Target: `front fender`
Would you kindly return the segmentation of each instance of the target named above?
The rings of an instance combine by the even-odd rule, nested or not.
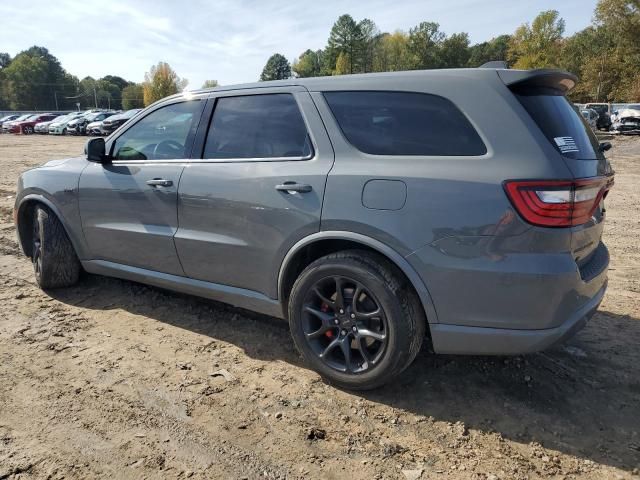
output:
[[[78,186],[81,171],[86,164],[86,160],[74,159],[66,162],[50,162],[47,167],[33,169],[23,173],[19,178],[18,187],[14,209],[14,219],[21,249],[26,255],[30,255],[30,246],[28,242],[31,233],[32,221],[30,214],[30,207],[37,203],[45,205],[55,214],[63,225],[78,256],[81,260],[86,258],[86,245],[81,226],[78,197]]]
[[[280,300],[284,298],[284,287],[285,273],[291,262],[302,249],[316,242],[327,240],[344,240],[361,244],[374,250],[386,257],[402,271],[411,283],[419,297],[422,304],[429,323],[438,323],[436,311],[430,294],[425,284],[418,274],[405,258],[392,248],[376,239],[358,233],[346,231],[321,231],[308,236],[299,241],[288,251],[283,260],[278,277],[278,292]]]

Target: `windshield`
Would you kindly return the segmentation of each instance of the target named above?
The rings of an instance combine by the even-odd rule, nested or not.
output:
[[[549,140],[563,156],[574,159],[593,160],[600,158],[599,145],[597,138],[582,116],[575,111],[565,96],[534,92],[530,94],[526,93],[515,93],[518,99]]]

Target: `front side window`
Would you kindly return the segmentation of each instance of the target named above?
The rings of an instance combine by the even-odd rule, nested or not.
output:
[[[156,110],[143,118],[116,139],[112,151],[114,160],[156,160],[179,159],[187,158],[197,123],[201,112],[202,103],[199,99],[187,102],[172,104]]]
[[[223,97],[217,99],[213,116],[206,140],[204,155],[205,159],[302,158],[310,157],[312,151],[310,141],[302,115],[292,94],[272,94]]]
[[[392,91],[336,91],[323,94],[338,124],[347,140],[356,148],[362,152],[376,155],[419,156],[472,156],[483,155],[488,151],[474,128],[463,114],[451,101],[439,96],[420,93]]]

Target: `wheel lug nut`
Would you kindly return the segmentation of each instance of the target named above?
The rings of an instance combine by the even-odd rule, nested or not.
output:
[[[351,313],[350,317],[353,319],[355,319],[356,315],[353,313]]]
[[[355,333],[357,331],[357,327],[355,326],[353,326],[352,329]]]
[[[340,314],[344,314],[344,310],[342,309],[340,309],[339,312]]]
[[[336,317],[334,320],[334,324],[337,324],[335,325],[339,324],[339,321]]]
[[[347,333],[347,331],[346,330],[342,330],[341,333],[341,335],[345,336]]]

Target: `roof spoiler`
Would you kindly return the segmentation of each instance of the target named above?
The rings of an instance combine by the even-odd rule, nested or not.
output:
[[[578,78],[574,75],[566,71],[553,69],[538,69],[534,70],[501,70],[497,72],[502,81],[511,89],[523,89],[536,88],[551,89],[559,91],[563,94],[567,93],[576,85]]]

